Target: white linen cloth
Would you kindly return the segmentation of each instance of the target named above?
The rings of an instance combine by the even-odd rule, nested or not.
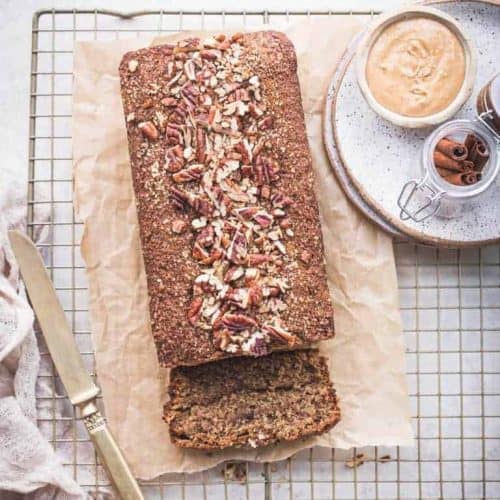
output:
[[[0,197],[0,499],[20,497],[15,492],[29,499],[44,499],[65,498],[75,500],[86,497],[84,492],[63,467],[59,458],[37,427],[36,394],[52,394],[47,382],[37,381],[40,364],[40,356],[33,328],[34,317],[19,279],[19,271],[7,239],[7,230],[12,228],[25,229],[26,203],[25,195],[26,189],[25,184],[13,167],[5,166],[1,168]],[[52,415],[52,406],[50,411],[42,405],[38,410],[40,416]],[[47,219],[46,214],[36,214],[40,217]],[[43,239],[43,234],[37,234],[38,240]]]

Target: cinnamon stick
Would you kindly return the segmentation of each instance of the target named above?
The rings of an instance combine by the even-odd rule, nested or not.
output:
[[[470,170],[474,170],[475,166],[473,162],[468,160],[463,160],[461,163],[464,168],[464,171]]]
[[[463,175],[465,174],[461,173],[454,173],[445,177],[445,180],[455,185],[459,185],[463,186],[464,184]]]
[[[447,169],[442,168],[440,167],[436,167],[437,170],[441,177],[445,178],[446,177],[449,175],[453,174],[454,172]]]
[[[464,144],[465,146],[468,150],[470,152],[475,144],[478,142],[478,137],[473,134],[468,134],[465,139]]]
[[[473,162],[474,166],[474,170],[481,171],[484,167],[488,160],[489,156],[488,152],[486,147],[482,141],[477,141],[473,146],[469,154],[469,159]]]
[[[436,149],[448,157],[458,161],[467,159],[468,154],[468,150],[465,145],[445,137],[437,142]]]
[[[464,144],[445,137],[440,140],[436,145],[433,155],[433,159],[435,167],[441,177],[452,184],[464,186],[474,184],[482,179],[482,171],[489,158],[489,154],[488,149],[484,142],[475,134],[471,133],[465,137]]]
[[[435,150],[433,156],[434,163],[437,168],[442,168],[456,172],[463,172],[467,169],[462,163],[451,158],[446,155],[440,151]]]
[[[471,171],[473,172],[469,172],[462,174],[462,179],[465,185],[469,185],[474,184],[480,180],[481,180],[482,174],[477,172]]]

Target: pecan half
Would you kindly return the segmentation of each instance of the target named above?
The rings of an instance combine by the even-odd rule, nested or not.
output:
[[[173,178],[174,182],[178,183],[182,183],[189,182],[194,180],[198,180],[201,178],[203,171],[203,165],[192,165],[185,169],[173,174],[172,178]]]
[[[200,51],[200,55],[202,59],[211,60],[209,61],[214,61],[220,58],[220,52],[216,50],[212,49],[205,49]]]
[[[254,319],[247,315],[243,314],[226,314],[220,319],[220,323],[222,326],[234,331],[241,331],[253,327],[258,327],[257,323]]]
[[[209,260],[210,256],[209,252],[201,245],[200,246],[199,242],[195,242],[195,243],[192,250],[192,255],[194,259],[203,263]]]
[[[273,259],[274,258],[270,255],[262,254],[249,254],[247,260],[249,266],[258,266],[272,261]]]
[[[243,276],[245,272],[243,267],[239,266],[231,266],[226,272],[223,279],[226,283],[228,282],[235,281],[242,277],[244,277]]]
[[[156,127],[151,121],[146,121],[148,122],[142,122],[138,124],[138,128],[140,129],[144,136],[151,140],[157,140],[159,136],[159,135],[158,131]]]
[[[187,317],[190,324],[194,326],[198,321],[200,317],[201,313],[201,308],[203,301],[204,300],[200,297],[195,297],[191,303],[189,308],[188,310]]]
[[[184,72],[186,75],[188,79],[193,81],[196,79],[195,68],[194,62],[191,60],[187,60],[184,64]]]
[[[285,208],[289,206],[293,205],[293,200],[279,191],[275,191],[271,196],[271,202],[273,206],[274,207],[281,208]]]
[[[165,168],[170,172],[176,172],[180,170],[183,166],[185,161],[183,155],[183,151],[182,146],[178,145],[167,149],[166,154],[166,159]]]
[[[247,256],[247,247],[248,243],[245,234],[241,230],[237,230],[234,235],[228,250],[227,254],[230,261],[234,263],[239,265],[244,264]]]
[[[268,228],[272,223],[273,221],[273,217],[268,213],[264,210],[260,210],[255,214],[253,218],[260,226],[264,228]]]
[[[214,230],[213,226],[209,225],[203,228],[200,232],[196,238],[196,242],[204,248],[208,248],[214,244]]]
[[[289,332],[283,328],[275,325],[265,325],[262,327],[262,331],[267,334],[271,337],[279,341],[287,344],[291,346],[295,345],[299,342],[299,338],[295,335]]]
[[[182,135],[179,130],[173,127],[173,124],[169,124],[166,128],[166,132],[167,142],[170,146],[171,145],[183,144],[183,139]]]
[[[178,100],[172,97],[165,97],[167,98],[163,98],[160,102],[165,106],[170,107],[176,107],[178,104]]]
[[[263,293],[262,288],[258,285],[255,284],[249,288],[248,299],[249,297],[249,305],[253,306],[257,306],[258,305],[262,302],[263,298]]]
[[[198,128],[196,132],[196,157],[198,162],[202,163],[205,161],[206,151],[206,134],[203,128]]]
[[[203,215],[208,216],[212,213],[213,209],[213,205],[207,200],[198,195],[188,192],[172,186],[170,189],[171,194],[174,201],[179,208],[183,208],[187,205]]]
[[[235,32],[231,37],[231,42],[235,43],[239,41],[244,37],[244,33],[242,32]]]

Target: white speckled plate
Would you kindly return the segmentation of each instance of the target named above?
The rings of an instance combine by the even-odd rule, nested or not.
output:
[[[500,177],[488,192],[482,195],[481,201],[455,219],[447,219],[438,217],[419,223],[409,220],[403,221],[399,218],[398,197],[404,182],[421,177],[420,153],[423,142],[432,129],[407,129],[395,126],[381,118],[373,112],[364,99],[358,86],[353,58],[359,37],[347,50],[335,74],[328,92],[325,114],[325,143],[332,165],[343,188],[354,204],[389,233],[398,236],[405,235],[423,243],[456,247],[488,244],[500,242]],[[456,18],[475,43],[478,57],[478,70],[473,94],[455,118],[474,118],[475,98],[481,86],[500,70],[500,5],[491,3],[475,1],[445,2],[429,2]]]

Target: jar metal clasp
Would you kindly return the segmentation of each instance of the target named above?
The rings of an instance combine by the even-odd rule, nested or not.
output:
[[[500,141],[500,135],[498,131],[490,124],[489,120],[491,120],[493,116],[493,111],[489,109],[485,111],[477,114],[477,119],[490,131],[497,141],[497,142]]]
[[[400,216],[401,220],[406,220],[410,219],[416,222],[421,222],[435,215],[439,209],[441,204],[441,199],[445,192],[436,188],[428,183],[428,175],[426,174],[422,179],[418,180],[413,179],[404,184],[399,196],[397,203],[401,211]],[[421,203],[417,203],[414,207],[411,207],[411,201],[418,197],[422,197]]]

